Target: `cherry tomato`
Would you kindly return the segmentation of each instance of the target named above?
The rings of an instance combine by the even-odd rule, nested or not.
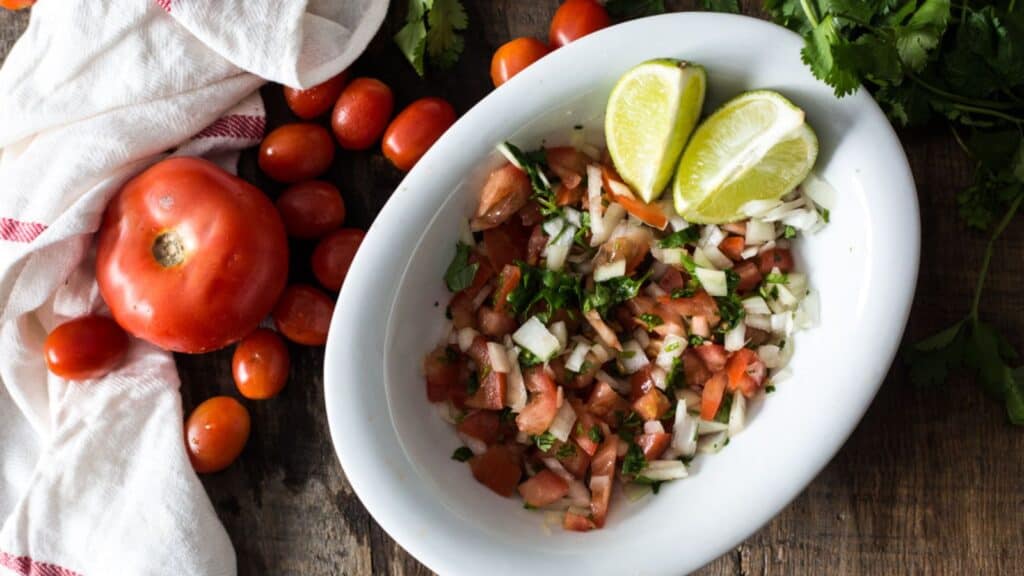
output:
[[[307,89],[284,87],[284,96],[288,106],[296,116],[308,120],[317,117],[331,109],[346,84],[348,77],[348,71],[344,71],[322,83]]]
[[[290,340],[299,344],[314,346],[325,344],[334,306],[334,302],[328,295],[316,288],[307,285],[295,284],[287,287],[274,309],[272,315],[278,331]]]
[[[549,34],[549,43],[554,48],[559,48],[588,34],[609,26],[611,23],[609,15],[603,6],[595,0],[568,0],[558,8],[552,19]]]
[[[364,150],[370,148],[381,136],[387,125],[393,110],[394,102],[392,92],[388,86],[379,80],[371,78],[356,78],[345,88],[336,102],[332,115],[332,127],[336,138],[341,148],[349,150]]]
[[[297,238],[317,238],[341,226],[346,216],[345,203],[338,189],[331,184],[321,181],[308,181],[293,185],[280,195],[275,203],[288,235]]]
[[[335,149],[329,133],[324,127],[310,123],[295,123],[284,125],[276,129],[264,138],[259,150],[258,163],[262,171],[275,181],[292,183],[315,178],[324,173],[333,161]]]
[[[217,396],[203,402],[193,410],[185,425],[186,447],[192,465],[197,473],[209,473],[221,471],[229,466],[241,453],[247,441],[250,431],[250,417],[246,408],[235,399],[225,396]]]
[[[338,230],[326,236],[318,243],[312,255],[312,271],[319,282],[326,288],[332,291],[338,291],[341,287],[357,251],[365,235],[364,231],[357,229],[348,228]]]
[[[251,399],[268,399],[278,394],[284,386],[288,377],[290,366],[289,354],[283,339],[274,331],[263,328],[259,328],[242,340],[236,348],[232,360],[232,371],[234,380],[239,391],[245,397]]]
[[[549,47],[542,42],[533,38],[521,37],[512,40],[501,46],[493,55],[490,72],[493,84],[497,87],[504,83],[531,64],[544,56],[550,51]]]
[[[0,0],[0,8],[4,8],[10,10],[19,10],[30,7],[37,1],[35,0]]]
[[[284,228],[274,206],[260,190],[207,161],[196,158],[178,157],[161,161],[127,183],[108,206],[98,233],[96,271],[100,291],[118,323],[128,332],[168,350],[192,353],[211,351],[227,345],[252,332],[273,307],[285,285],[288,266],[288,246]]]
[[[440,98],[422,98],[411,103],[393,119],[384,134],[382,146],[384,155],[400,170],[409,171],[441,135],[455,122],[456,116],[454,109],[448,102]]]
[[[48,335],[44,344],[44,354],[48,369],[55,375],[72,380],[83,380],[101,377],[114,368],[120,361],[127,350],[129,342],[126,332],[110,318],[102,316],[84,316],[61,324]]]

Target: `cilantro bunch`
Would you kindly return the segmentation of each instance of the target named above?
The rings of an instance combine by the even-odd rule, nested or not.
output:
[[[425,61],[428,56],[431,63],[441,69],[451,68],[458,60],[464,48],[464,40],[460,32],[468,27],[468,17],[460,0],[409,0],[406,22],[393,39],[421,78],[425,72]]]
[[[991,1],[909,0],[765,0],[764,7],[776,21],[802,34],[805,44],[801,56],[815,76],[832,86],[838,97],[852,93],[860,83],[869,89],[894,123],[905,126],[945,121],[959,144],[977,162],[973,183],[956,196],[960,214],[967,226],[991,233],[967,317],[950,327],[913,345],[906,355],[912,366],[912,379],[919,384],[943,382],[951,369],[963,367],[972,371],[991,395],[1004,402],[1011,422],[1024,426],[1024,369],[1011,367],[1018,360],[1016,351],[993,327],[979,319],[979,305],[995,242],[1014,219],[1024,196],[1024,4],[1017,6],[1016,0]]]

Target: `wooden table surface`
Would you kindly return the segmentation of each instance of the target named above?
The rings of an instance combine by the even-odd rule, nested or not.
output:
[[[744,543],[700,570],[699,574],[1024,574],[1024,431],[1009,425],[1002,407],[984,396],[976,382],[960,376],[939,389],[917,389],[908,382],[906,369],[897,362],[862,422],[836,457],[788,508]],[[414,575],[431,574],[378,527],[348,485],[330,444],[323,401],[322,349],[293,347],[291,380],[280,398],[250,404],[253,433],[239,462],[223,473],[205,477],[203,482],[234,543],[240,575]],[[956,217],[955,192],[971,180],[971,166],[944,128],[929,130],[900,132],[918,185],[923,231],[920,279],[906,340],[914,340],[958,319],[966,309],[985,238],[964,228]],[[455,70],[418,79],[389,40],[404,18],[404,2],[394,2],[383,28],[355,67],[357,74],[380,77],[394,88],[399,106],[423,95],[443,95],[462,113],[491,90],[488,72],[492,50],[511,37],[527,35],[543,38],[559,0],[464,0],[470,20],[465,53]],[[997,249],[982,311],[1019,350],[1024,342],[1024,229],[1012,226]],[[341,154],[330,175],[342,188],[354,226],[366,227],[402,177],[377,153]],[[213,354],[178,358],[186,410],[213,394],[234,392],[230,369],[230,350]],[[0,61],[28,22],[27,13],[0,12]],[[273,125],[289,120],[278,87],[264,88]],[[308,246],[293,258],[300,275],[307,275]],[[241,162],[242,174],[254,174],[251,154]],[[670,2],[672,9],[693,9],[694,2]],[[756,15],[758,2],[748,2],[745,11]]]

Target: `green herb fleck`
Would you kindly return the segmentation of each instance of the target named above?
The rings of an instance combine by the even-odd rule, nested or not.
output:
[[[556,457],[559,459],[563,459],[570,458],[574,456],[576,452],[575,446],[571,443],[563,443],[559,448],[556,453]]]
[[[465,462],[472,458],[474,454],[468,447],[462,446],[455,450],[450,459],[461,462]]]
[[[666,236],[658,241],[658,246],[663,249],[684,247],[687,244],[693,244],[699,239],[699,231],[697,226],[691,226],[682,230],[676,231]]]
[[[702,345],[706,339],[698,335],[690,335],[689,340],[690,346],[695,347]]]
[[[471,247],[460,242],[456,245],[457,251],[445,274],[445,280],[448,287],[451,292],[458,292],[466,289],[471,285],[475,277],[479,264],[475,263],[470,264],[468,260],[471,251]]]
[[[627,277],[617,277],[604,282],[599,282],[594,285],[593,291],[587,293],[583,300],[583,311],[597,310],[603,316],[607,315],[609,308],[636,297],[650,272],[639,278],[635,279]]]
[[[596,444],[600,444],[604,441],[604,437],[599,426],[593,425],[587,433],[588,437]]]
[[[663,324],[663,319],[659,316],[654,314],[648,313],[644,313],[639,316],[639,318],[645,325],[648,331],[652,330],[657,326]]]
[[[637,444],[631,442],[623,460],[622,471],[622,475],[636,475],[643,471],[646,467],[647,463],[642,450]]]
[[[783,232],[783,237],[787,239],[791,239],[797,236],[797,230],[793,226],[789,225],[785,225]]]
[[[551,433],[546,431],[542,434],[534,436],[534,443],[536,444],[537,448],[546,453],[554,446],[556,439]]]

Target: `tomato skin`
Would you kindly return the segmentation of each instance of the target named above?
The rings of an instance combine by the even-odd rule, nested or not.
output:
[[[318,238],[342,225],[346,215],[345,203],[338,189],[330,183],[314,180],[294,184],[284,191],[277,199],[275,203],[288,235],[292,237],[306,239]]]
[[[4,8],[10,10],[19,10],[27,8],[32,6],[37,0],[0,0],[0,8]]]
[[[497,412],[489,410],[478,410],[470,412],[458,425],[457,428],[458,432],[477,439],[487,444],[493,444],[498,440],[500,433],[500,419]]]
[[[348,79],[348,71],[344,71],[322,83],[306,89],[284,87],[283,91],[286,103],[293,113],[301,119],[310,120],[330,110],[341,93]]]
[[[341,287],[365,234],[362,230],[350,228],[344,228],[335,231],[324,237],[317,245],[312,255],[312,269],[315,276],[322,286],[332,291],[338,291]]]
[[[450,358],[447,346],[441,345],[425,357],[423,367],[427,383],[427,394],[429,402],[439,402],[448,398],[449,390],[457,385],[459,380],[460,364],[459,360]]]
[[[191,353],[207,352],[226,346],[253,331],[274,305],[285,285],[288,267],[288,247],[283,225],[273,205],[260,190],[203,159],[182,157],[163,160],[129,181],[108,205],[97,236],[96,274],[100,291],[118,324],[131,334],[171,351]]]
[[[209,399],[197,406],[190,415],[185,425],[186,447],[192,465],[196,472],[201,474],[221,471],[229,466],[241,453],[247,441],[250,431],[250,417],[246,408],[232,397],[218,396]]]
[[[274,308],[272,314],[275,325],[278,331],[291,341],[308,346],[317,346],[325,344],[335,302],[326,294],[314,287],[301,284],[293,284],[286,288]]]
[[[760,284],[762,277],[757,264],[750,260],[738,263],[733,269],[739,276],[739,281],[737,285],[737,291],[741,292],[745,292],[753,289]]]
[[[552,19],[549,34],[549,43],[554,48],[559,48],[586,35],[609,26],[611,22],[609,15],[603,6],[594,0],[568,0],[558,8]]]
[[[632,407],[644,421],[659,420],[670,408],[671,406],[665,395],[656,388],[651,388],[633,403]]]
[[[667,433],[647,433],[637,436],[637,443],[643,452],[646,461],[656,460],[668,447],[672,439],[672,435]]]
[[[566,511],[563,522],[563,528],[568,531],[581,532],[586,532],[595,529],[596,526],[592,520],[586,516],[580,515],[570,511]]]
[[[716,372],[705,384],[702,392],[700,417],[704,420],[713,420],[721,404],[728,382],[728,378],[725,372]]]
[[[508,304],[508,297],[518,285],[521,279],[521,270],[518,266],[511,264],[507,264],[502,268],[499,279],[499,286],[494,295],[494,310],[498,312],[503,312]]]
[[[364,150],[369,148],[380,138],[386,127],[393,111],[394,101],[391,89],[381,81],[371,78],[356,78],[343,90],[334,107],[332,114],[332,126],[335,137],[339,145],[345,150]]]
[[[293,183],[316,178],[328,169],[334,158],[335,148],[327,130],[320,125],[309,123],[294,123],[280,126],[265,137],[260,146],[258,158],[259,167],[267,176],[276,181],[284,183]]]
[[[544,507],[560,499],[568,494],[569,488],[568,482],[550,470],[544,469],[518,486],[518,490],[527,504],[536,507]]]
[[[520,466],[520,456],[505,445],[492,445],[484,454],[471,458],[469,462],[473,476],[480,482],[501,496],[510,497],[515,491],[522,473]]]
[[[275,396],[283,389],[288,377],[290,366],[290,359],[288,351],[283,339],[276,333],[263,327],[244,337],[235,350],[232,361],[233,378],[240,393],[248,399],[267,399]]]
[[[520,37],[506,43],[497,49],[492,58],[490,72],[493,85],[497,87],[504,83],[530,65],[550,52],[550,48],[538,39],[527,37]]]
[[[542,366],[536,366],[527,370],[524,376],[526,387],[531,394],[527,404],[516,417],[516,423],[520,431],[529,434],[541,434],[546,431],[558,412],[558,395],[555,383],[547,374]]]
[[[490,173],[483,187],[480,200],[475,215],[470,224],[473,231],[478,231],[496,227],[505,222],[526,205],[532,190],[529,178],[522,170],[511,164],[507,164]]]
[[[429,96],[412,102],[395,117],[388,126],[383,136],[382,149],[383,153],[399,170],[406,171],[410,170],[426,152],[456,120],[456,114],[450,103],[443,99]]]
[[[762,275],[768,275],[776,266],[783,273],[792,271],[794,264],[792,253],[787,249],[775,248],[777,249],[767,250],[760,255],[759,268]]]
[[[126,353],[129,343],[127,334],[113,319],[103,316],[94,315],[80,317],[61,324],[48,334],[44,344],[44,355],[47,367],[53,374],[71,380],[83,380],[101,377],[116,367]]]
[[[745,247],[745,241],[743,237],[737,236],[729,236],[722,241],[718,246],[719,250],[729,258],[735,262],[739,261],[743,258],[741,254]]]

